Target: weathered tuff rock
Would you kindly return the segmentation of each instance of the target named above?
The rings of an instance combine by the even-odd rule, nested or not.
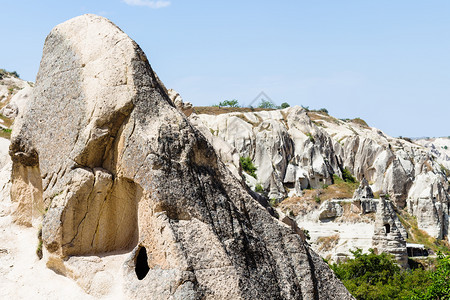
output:
[[[168,88],[167,93],[170,99],[177,109],[178,109],[184,113],[188,117],[192,114],[193,110],[193,105],[189,102],[184,102],[180,94],[174,90],[173,89],[169,89]]]
[[[367,199],[374,198],[374,195],[372,190],[368,182],[364,177],[361,181],[360,185],[355,191],[353,197],[355,199],[361,200],[362,199]]]
[[[374,193],[388,194],[394,205],[401,209],[406,208],[417,217],[419,227],[434,237],[441,238],[448,235],[450,192],[449,182],[450,170],[450,143],[444,139],[419,142],[428,148],[404,139],[391,137],[378,130],[356,121],[342,121],[320,112],[309,112],[299,107],[291,107],[286,109],[256,112],[222,114],[218,116],[193,114],[190,118],[202,132],[210,131],[214,137],[223,140],[213,144],[217,151],[229,153],[235,156],[249,156],[257,167],[257,182],[248,181],[249,186],[254,186],[259,182],[270,198],[283,199],[287,196],[300,195],[305,188],[320,188],[333,182],[333,174],[341,176],[342,169],[346,168],[359,180],[365,179]],[[229,159],[227,165],[231,166],[234,160]],[[239,168],[238,164],[231,168]]]
[[[68,21],[54,28],[46,39],[40,68],[31,101],[16,120],[10,150],[13,166],[11,195],[18,207],[14,215],[17,222],[28,225],[43,219],[42,236],[48,266],[65,275],[83,281],[80,276],[97,271],[83,268],[83,257],[133,250],[124,265],[124,290],[129,298],[182,299],[255,299],[348,299],[352,298],[327,265],[315,254],[295,231],[272,216],[227,169],[203,135],[190,124],[186,117],[174,108],[165,90],[152,70],[145,55],[135,42],[109,21],[95,15],[85,15]],[[108,287],[109,276],[98,273],[97,279]]]
[[[361,199],[342,199],[326,200],[320,206],[315,209],[310,210],[307,214],[297,216],[296,221],[298,224],[309,232],[311,238],[310,242],[313,249],[323,257],[334,262],[338,262],[346,259],[352,255],[350,251],[359,248],[366,252],[371,248],[376,250],[379,253],[391,253],[403,268],[408,268],[406,245],[407,232],[396,215],[392,202],[384,199],[363,198]]]
[[[406,230],[400,222],[390,201],[385,199],[378,199],[375,224],[375,232],[373,238],[373,248],[381,252],[387,252],[393,255],[400,265],[406,268],[408,265],[408,258],[406,246]]]

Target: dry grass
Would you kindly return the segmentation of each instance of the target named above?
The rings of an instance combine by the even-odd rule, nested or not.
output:
[[[11,128],[12,124],[13,124],[13,120],[8,118],[1,114],[0,113],[0,118],[3,122],[2,124],[7,127],[10,128]]]
[[[450,255],[450,245],[447,239],[443,240],[439,240],[434,238],[429,235],[424,231],[418,228],[418,226],[416,218],[405,211],[401,210],[397,212],[398,218],[407,231],[408,235],[407,242],[412,243],[423,244],[426,248],[430,249],[436,253],[440,251],[446,254],[446,255]]]
[[[326,200],[337,199],[348,199],[353,197],[353,193],[359,185],[359,182],[351,183],[345,182],[341,179],[335,176],[335,184],[326,186],[320,189],[316,189],[304,190],[302,197],[295,197],[287,198],[280,203],[280,208],[292,211],[295,216],[300,215],[304,215],[315,209],[319,207],[320,203]]]
[[[371,223],[375,221],[375,213],[371,213],[361,214],[361,209],[360,205],[358,205],[359,202],[354,201],[356,202],[341,202],[341,205],[343,209],[343,213],[342,216],[335,219],[335,222],[340,223]]]
[[[370,128],[369,126],[363,119],[359,118],[353,118],[355,119],[351,119],[350,122],[357,124],[365,128]]]
[[[219,115],[222,114],[236,112],[246,113],[247,112],[269,111],[276,110],[274,109],[257,108],[239,107],[225,107],[205,106],[201,106],[197,107],[194,107],[194,112],[197,114]]]
[[[338,244],[340,237],[340,235],[338,234],[334,234],[334,235],[323,237],[319,237],[316,241],[317,247],[318,245],[317,251],[319,252],[324,251],[329,251],[333,249]]]
[[[253,122],[251,121],[247,118],[246,118],[244,114],[239,114],[235,116],[254,126],[255,127],[259,126],[263,121],[263,119],[258,115],[256,115],[256,116],[258,120],[258,122]]]
[[[327,121],[327,122],[339,124],[339,120],[331,116],[324,112],[314,112],[311,111],[307,112],[308,117],[314,122],[323,121]],[[321,124],[320,122],[321,126],[323,126],[322,122]]]
[[[293,197],[287,198],[280,203],[279,206],[282,211],[288,212],[295,216],[302,215],[302,216],[307,214],[313,210],[318,209],[321,203],[317,203],[311,195],[307,195],[305,198],[305,194],[309,194],[313,192],[313,190],[306,190],[304,196],[300,197]]]

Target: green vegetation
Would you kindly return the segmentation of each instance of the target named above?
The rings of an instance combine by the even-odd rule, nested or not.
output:
[[[240,107],[238,103],[238,100],[234,99],[232,100],[225,100],[221,102],[220,102],[218,106],[221,107]]]
[[[269,100],[261,99],[260,104],[259,102],[258,108],[270,109],[274,109],[277,108],[275,104],[271,101]]]
[[[264,191],[263,186],[259,183],[257,183],[255,187],[255,192],[262,193]]]
[[[243,170],[248,174],[256,179],[257,177],[256,173],[255,173],[257,169],[252,162],[251,158],[249,157],[240,157],[240,163]]]
[[[352,251],[354,258],[350,259],[343,263],[330,265],[332,269],[340,280],[342,280],[344,284],[351,294],[357,299],[431,299],[445,299],[443,298],[424,298],[427,288],[431,282],[433,272],[424,270],[420,268],[406,271],[402,271],[392,256],[385,253],[377,255],[372,248],[369,253],[362,253],[361,249]]]
[[[319,196],[315,196],[314,199],[315,202],[319,204],[321,203],[321,200]]]
[[[19,74],[15,71],[11,72],[9,72],[4,69],[0,69],[0,80],[4,78],[5,77],[12,77],[19,78]]]
[[[302,230],[305,236],[306,240],[310,240],[311,238],[309,232],[309,230],[305,229],[302,228]]]
[[[423,244],[426,248],[431,250],[436,253],[441,252],[447,255],[450,255],[450,251],[448,242],[441,240],[436,239],[432,237],[424,231],[418,228],[417,219],[405,211],[401,210],[402,211],[397,211],[397,215],[404,228],[405,228],[408,234],[407,242],[412,243]]]
[[[290,107],[290,105],[286,102],[284,102],[278,107],[282,109]]]
[[[357,182],[356,179],[355,179],[347,168],[344,168],[342,171],[342,178],[345,182],[350,183],[355,183]]]
[[[269,203],[272,207],[277,207],[279,203],[276,198],[270,198]]]
[[[374,253],[374,250],[370,249],[368,253],[363,254],[361,249],[352,251],[354,258],[339,264],[332,264],[331,267],[339,279],[341,279],[352,295],[357,299],[410,299],[415,300],[450,299],[450,258],[438,252],[437,264],[435,269],[424,270],[419,263],[416,269],[406,270],[401,270],[392,256],[384,253],[378,255]]]
[[[450,177],[450,170],[445,167],[444,165],[440,164],[439,163],[441,171],[444,175],[445,174],[446,177]]]
[[[307,132],[309,133],[306,133],[306,135],[313,144],[315,142],[315,140],[311,133]]]
[[[0,128],[1,128],[0,133],[0,137],[8,139],[10,139],[11,135],[12,129],[1,127]]]
[[[430,283],[424,291],[420,292],[416,292],[412,299],[450,299],[450,258],[443,255],[444,254],[438,253],[438,264],[436,270],[429,275],[429,279]]]

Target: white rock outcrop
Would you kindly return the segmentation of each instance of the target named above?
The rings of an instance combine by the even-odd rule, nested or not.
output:
[[[165,89],[151,68],[145,55],[136,43],[107,19],[93,15],[83,15],[56,26],[46,38],[39,72],[30,102],[16,119],[11,141],[10,154],[13,162],[11,197],[17,208],[12,214],[16,223],[27,225],[42,224],[43,258],[49,268],[77,281],[86,292],[97,297],[108,295],[131,299],[348,299],[353,298],[320,257],[311,250],[296,226],[281,222],[266,203],[248,190],[227,168],[205,136],[190,123],[184,114],[175,108]],[[273,167],[280,172],[286,163],[277,152],[285,142],[286,132],[275,135],[271,134],[278,125],[270,121],[261,123],[261,130],[255,140],[275,143],[268,156],[261,153],[261,161],[269,161],[273,158],[282,159]],[[113,272],[105,266],[116,265],[118,259],[123,265],[123,273]],[[124,262],[122,256],[114,257],[118,251],[128,253]],[[324,172],[319,161],[315,164],[318,172]],[[122,287],[118,294],[114,294],[116,286]],[[235,163],[231,155],[228,161]]]
[[[319,188],[333,182],[333,173],[340,177],[342,171],[345,167],[359,180],[364,180],[374,193],[387,194],[395,206],[401,209],[406,207],[418,220],[419,227],[434,237],[441,238],[448,235],[449,209],[449,180],[450,172],[447,164],[450,160],[447,153],[448,147],[445,139],[434,140],[435,144],[422,142],[426,147],[406,139],[390,137],[378,129],[369,127],[358,119],[347,121],[339,120],[321,112],[308,112],[298,106],[280,110],[222,114],[217,116],[203,114],[190,116],[196,126],[208,128],[215,136],[228,144],[222,148],[221,143],[214,143],[217,150],[226,149],[227,153],[250,157],[257,168],[257,180],[263,187],[269,198],[283,199],[287,196],[301,195],[304,188]],[[362,198],[372,196],[360,190]],[[234,168],[240,167],[235,164]]]

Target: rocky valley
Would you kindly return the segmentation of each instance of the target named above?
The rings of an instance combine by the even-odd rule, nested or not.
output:
[[[0,296],[12,298],[78,299],[82,298],[131,299],[353,299],[322,258],[334,262],[346,260],[356,248],[391,253],[403,268],[408,269],[408,244],[430,242],[424,245],[432,253],[448,245],[450,187],[450,138],[418,139],[394,138],[358,119],[336,119],[323,110],[315,111],[297,106],[282,109],[210,108],[194,107],[173,90],[166,88],[152,69],[146,56],[137,44],[109,20],[95,15],[83,15],[56,26],[46,39],[36,84],[21,81],[15,73],[2,72],[0,82],[2,136],[0,140]]]
[[[40,67],[34,87],[30,90],[23,89],[4,104],[14,121],[10,142],[3,140],[2,170],[1,229],[1,289],[2,297],[75,298],[161,299],[353,299],[323,260],[311,248],[305,240],[305,236],[292,219],[279,216],[263,197],[255,193],[229,168],[204,134],[192,124],[185,114],[191,107],[169,98],[175,94],[167,90],[151,68],[146,56],[136,43],[107,19],[93,15],[83,15],[56,26],[46,38]],[[18,287],[25,285],[25,289],[17,294]],[[10,159],[5,155],[8,147]]]

